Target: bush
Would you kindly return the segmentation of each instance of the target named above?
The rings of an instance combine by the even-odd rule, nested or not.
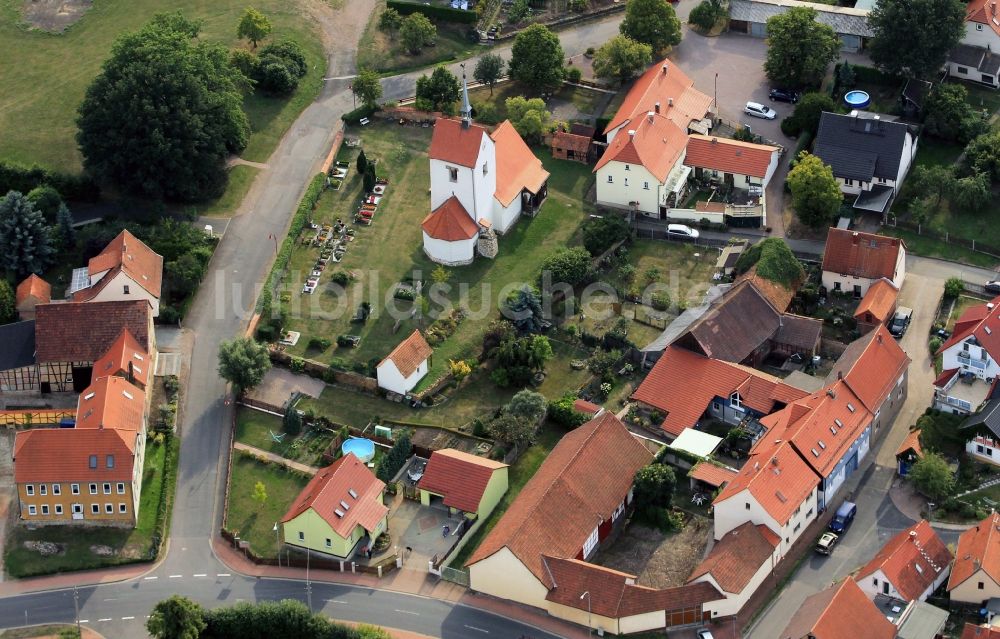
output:
[[[587,421],[587,416],[574,408],[574,404],[577,398],[571,393],[567,393],[558,400],[549,402],[547,412],[548,418],[554,423],[567,429],[574,429]]]
[[[591,256],[598,256],[602,254],[617,242],[628,238],[631,232],[627,221],[622,217],[616,214],[608,214],[598,218],[591,218],[586,221],[583,228],[583,244]]]
[[[944,342],[938,337],[934,337],[929,340],[928,345],[929,349],[932,354],[936,354],[941,347]]]
[[[332,344],[331,340],[327,338],[313,337],[308,340],[308,348],[314,350],[324,351],[328,349]]]
[[[582,74],[581,70],[577,67],[569,67],[566,71],[566,78],[569,82],[574,83],[579,83],[582,79]]]
[[[958,277],[951,277],[946,282],[944,288],[944,297],[947,299],[957,299],[964,291],[965,286],[963,280]]]
[[[395,9],[400,15],[408,15],[414,13],[421,13],[430,18],[450,22],[469,24],[476,24],[480,18],[478,12],[451,8],[447,6],[432,5],[400,0],[388,0],[387,7]]]
[[[388,483],[399,471],[410,457],[412,450],[411,436],[408,430],[404,430],[398,434],[391,449],[384,455],[380,459],[376,468],[376,476],[384,482]]]
[[[373,105],[363,105],[342,115],[341,118],[344,123],[358,125],[361,119],[372,117],[379,107]]]
[[[48,185],[56,189],[65,200],[74,201],[95,202],[99,200],[100,194],[100,188],[92,178],[86,175],[73,175],[58,173],[37,166],[25,167],[6,161],[0,161],[0,196],[12,190],[26,194],[41,185]]]
[[[352,280],[351,276],[347,272],[341,271],[337,271],[331,275],[331,281],[336,284],[340,285],[342,287],[346,287]]]
[[[706,31],[710,31],[720,17],[719,7],[708,0],[703,0],[690,11],[688,22]]]

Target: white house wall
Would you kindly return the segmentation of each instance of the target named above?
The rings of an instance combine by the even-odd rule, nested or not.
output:
[[[988,25],[967,21],[965,24],[965,32],[961,40],[963,44],[985,48],[989,47],[992,51],[997,52],[1000,48],[1000,36]]]
[[[546,601],[547,589],[534,575],[508,548],[504,547],[492,555],[469,566],[470,589],[502,599],[510,600],[547,610],[549,602]]]
[[[472,263],[478,235],[468,240],[448,241],[441,240],[430,237],[427,233],[423,231],[423,246],[425,252],[431,260],[444,265],[462,265]]]
[[[969,455],[979,461],[984,463],[988,463],[996,466],[1000,465],[1000,443],[990,437],[977,436],[966,442],[966,450]]]
[[[596,186],[596,198],[598,203],[624,208],[628,208],[631,202],[638,202],[638,210],[652,216],[658,216],[661,184],[643,165],[628,164],[612,160],[597,171]]]
[[[822,278],[822,284],[828,291],[832,291],[836,290],[835,285],[838,281],[841,285],[839,290],[848,293],[853,293],[855,286],[860,286],[860,296],[863,297],[867,292],[874,280],[857,276],[840,274],[832,271],[823,271]]]
[[[691,583],[705,582],[714,586],[717,590],[725,595],[725,599],[704,603],[704,610],[710,611],[713,617],[722,617],[737,614],[749,600],[776,566],[780,558],[778,548],[762,563],[741,592],[731,593],[722,588],[710,573],[703,575]]]
[[[519,193],[506,208],[494,197],[492,201],[493,207],[493,216],[491,221],[493,225],[493,229],[500,234],[506,233],[519,219],[522,209],[522,199]]]
[[[159,300],[138,283],[120,270],[109,283],[104,284],[102,289],[88,302],[121,301],[132,301],[140,299],[146,300],[150,303],[153,317],[158,317]],[[128,287],[128,293],[125,293],[125,287]]]
[[[814,488],[785,525],[781,525],[765,510],[747,489],[714,505],[714,539],[719,540],[728,532],[749,521],[756,525],[765,525],[781,538],[776,557],[783,557],[817,515],[817,489]]]
[[[382,362],[376,369],[378,384],[381,388],[403,395],[409,392],[426,374],[428,370],[428,360],[423,360],[409,377],[405,376],[399,371],[394,362],[387,359]]]
[[[771,159],[763,179],[763,184],[766,188],[774,174],[777,169],[780,162],[780,151],[776,150],[771,154]]]
[[[490,217],[492,212],[492,202],[496,187],[496,171],[494,142],[487,135],[483,134],[475,168],[467,167],[437,159],[430,159],[431,210],[435,210],[454,194],[475,221],[480,217]],[[450,175],[450,169],[457,170],[457,179],[453,182]],[[487,168],[486,175],[482,174],[484,163]]]
[[[1000,367],[997,362],[983,347],[970,343],[968,353],[963,348],[970,338],[966,338],[966,340],[956,343],[943,352],[942,357],[943,370],[958,368],[963,372],[972,373],[984,380],[997,377],[1000,373]],[[987,360],[985,367],[981,368],[960,360],[959,355],[969,355],[970,360]]]
[[[896,184],[901,184],[908,173],[917,149],[917,141],[908,131],[904,137],[904,144],[898,172],[896,179]]]
[[[1000,586],[981,568],[950,591],[950,598],[952,602],[970,603],[978,606],[988,599],[1000,596]],[[978,588],[980,583],[984,585],[982,589]]]

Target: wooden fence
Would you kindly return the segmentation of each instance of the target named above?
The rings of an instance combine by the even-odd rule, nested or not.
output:
[[[6,410],[0,411],[0,426],[10,428],[55,425],[64,419],[74,419],[76,414],[75,410],[43,409],[24,409],[22,410]]]

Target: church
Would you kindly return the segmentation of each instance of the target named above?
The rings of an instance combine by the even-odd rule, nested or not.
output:
[[[546,197],[548,173],[507,119],[491,133],[486,128],[473,124],[467,86],[463,77],[463,101],[460,119],[441,118],[435,124],[430,147],[431,212],[422,222],[424,252],[432,261],[451,266],[470,264],[477,253],[492,259],[498,253],[497,234],[502,235],[514,225],[522,214],[535,215]]]

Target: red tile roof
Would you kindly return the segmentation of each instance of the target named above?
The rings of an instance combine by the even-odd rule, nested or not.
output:
[[[942,388],[946,387],[951,380],[959,373],[960,369],[956,368],[942,370],[944,371],[934,380],[933,384],[935,387]]]
[[[145,401],[145,393],[121,377],[100,377],[82,392],[78,399],[76,422],[76,429],[114,429],[130,447],[134,445],[134,434],[142,431],[144,427]]]
[[[433,131],[429,152],[430,159],[448,162],[471,168],[475,167],[480,151],[483,137],[488,135],[486,129],[475,124],[471,124],[466,128],[459,119],[440,118],[436,121]]]
[[[983,626],[979,626],[966,622],[963,629],[960,639],[1000,639],[1000,628],[995,628]]]
[[[896,635],[896,628],[861,590],[852,579],[848,578],[838,585],[832,586],[807,598],[795,614],[783,632],[779,635],[780,639],[804,639],[808,636],[812,639],[893,639]]]
[[[19,283],[16,290],[16,306],[19,307],[30,297],[40,304],[45,304],[51,302],[51,285],[37,275],[32,274]]]
[[[476,513],[488,484],[496,471],[507,467],[506,464],[453,449],[448,448],[435,451],[431,454],[423,475],[418,484],[418,488],[444,497],[443,502],[446,506],[453,507],[468,513]]]
[[[715,544],[707,557],[697,566],[688,579],[689,582],[705,575],[710,575],[723,591],[733,594],[741,593],[764,563],[771,565],[772,554],[781,541],[767,526],[754,524],[748,521],[727,533]]]
[[[92,382],[101,377],[119,375],[127,378],[131,375],[134,381],[144,388],[148,382],[153,364],[152,358],[139,344],[132,334],[125,327],[118,338],[101,358],[94,363],[92,371]]]
[[[823,270],[870,279],[885,278],[892,280],[895,276],[896,265],[900,250],[906,247],[903,241],[897,238],[844,229],[830,228],[828,233],[822,266]]]
[[[951,553],[926,520],[921,520],[910,527],[899,532],[886,543],[868,564],[863,567],[854,577],[856,581],[866,579],[879,569],[905,601],[917,600],[932,586],[942,570],[947,570],[953,558]]]
[[[658,114],[644,115],[629,123],[629,130],[634,132],[634,136],[630,136],[626,131],[619,132],[608,146],[595,166],[594,173],[613,160],[624,163],[642,165],[661,183],[665,183],[666,178],[677,163],[684,151],[687,140],[687,133],[666,117]]]
[[[720,487],[727,483],[737,476],[738,472],[733,469],[703,461],[696,464],[688,473],[688,477],[698,480],[715,487]]]
[[[785,384],[777,378],[744,366],[709,358],[674,345],[668,347],[631,398],[655,408],[666,414],[662,427],[665,432],[677,438],[685,428],[694,427],[714,398],[719,397],[727,400],[733,392],[738,390],[743,404],[762,414],[769,414],[778,406],[806,396],[806,392]]]
[[[761,506],[780,525],[785,525],[793,513],[819,484],[820,478],[802,459],[789,442],[776,443],[766,434],[754,448],[747,462],[735,478],[726,485],[713,502],[718,504],[747,490]]]
[[[120,433],[109,429],[37,429],[17,432],[14,448],[14,483],[59,482],[118,481],[131,482],[133,474],[135,438],[145,436],[133,434],[131,445],[127,443]],[[97,457],[97,468],[90,468],[90,459],[92,455]],[[114,456],[114,463],[111,469],[107,467],[107,456]]]
[[[552,138],[551,146],[556,149],[570,150],[578,154],[587,154],[591,144],[592,138],[587,136],[570,133],[560,130],[555,133]]]
[[[479,227],[472,219],[457,197],[453,195],[445,201],[422,221],[422,228],[425,233],[432,238],[445,241],[462,241],[474,238],[479,231]]]
[[[762,178],[766,176],[773,157],[778,151],[777,147],[703,135],[691,134],[688,140],[685,161],[686,166],[710,169],[728,173],[746,175]]]
[[[693,82],[678,66],[667,58],[659,63],[653,65],[635,82],[626,95],[621,106],[606,128],[605,134],[630,120],[634,120],[656,109],[656,103],[660,103],[660,113],[669,119],[685,133],[691,120],[701,120],[707,116],[713,99],[694,88]]]
[[[854,314],[855,318],[863,318],[866,313],[870,313],[877,322],[884,322],[890,318],[895,310],[899,290],[889,279],[881,278],[871,285],[859,304]]]
[[[609,519],[628,494],[638,469],[650,463],[652,455],[613,414],[606,412],[563,436],[499,521],[474,552],[467,565],[486,559],[504,547],[508,548],[542,583],[551,588],[553,584],[542,562],[542,555],[565,558],[577,557],[589,535],[604,521]]]
[[[636,576],[571,558],[559,558],[546,555],[542,558],[548,573],[552,576],[553,585],[545,598],[549,601],[584,611],[589,609],[594,614],[616,619],[645,613],[678,610],[700,607],[707,602],[723,599],[723,595],[710,584],[700,583],[665,589],[656,589],[635,584]],[[581,598],[582,592],[589,592],[589,597]]]
[[[919,440],[920,430],[911,430],[898,448],[896,452],[897,457],[910,451],[912,451],[919,457],[923,457],[922,448]]]
[[[432,355],[433,350],[419,331],[415,329],[406,339],[399,343],[379,365],[390,360],[404,377],[408,377],[424,362]]]
[[[118,236],[109,243],[101,253],[91,259],[88,264],[88,273],[92,278],[102,272],[109,271],[95,284],[74,294],[73,301],[85,301],[93,298],[114,276],[120,270],[156,298],[160,298],[162,282],[163,258],[127,230],[123,230]]]
[[[368,532],[373,532],[388,513],[388,508],[378,499],[385,486],[353,453],[348,453],[317,473],[302,491],[282,518],[283,524],[297,517],[310,508],[331,527],[334,532],[343,538],[348,538],[359,524]],[[344,514],[338,516],[337,510]]]
[[[505,120],[490,136],[495,144],[496,162],[497,168],[495,197],[505,208],[525,190],[537,195],[550,175],[543,167],[542,162],[535,156],[509,121]]]
[[[1000,357],[1000,295],[990,302],[975,306],[966,310],[956,323],[953,335],[940,347],[938,354],[957,344],[964,341],[970,336],[974,336],[977,342],[995,359]]]
[[[996,582],[1000,584],[1000,513],[993,512],[975,526],[966,530],[961,534],[955,554],[955,560],[948,582],[948,591],[952,590],[971,577],[981,569]]]
[[[579,399],[574,400],[573,408],[577,411],[589,415],[595,415],[602,410],[602,407],[586,400],[577,398]]]
[[[881,405],[895,388],[898,380],[908,368],[911,360],[892,336],[886,327],[882,325],[851,343],[838,360],[833,370],[827,377],[828,384],[840,376],[871,412],[880,411]]]
[[[758,264],[754,264],[751,268],[734,280],[734,287],[742,281],[749,281],[751,286],[761,295],[771,303],[777,311],[782,313],[786,312],[796,293],[798,286],[790,287],[760,276],[757,269]]]
[[[36,350],[38,363],[57,362],[94,362],[104,355],[120,335],[124,327],[129,330],[142,348],[148,352],[153,337],[150,333],[151,308],[146,300],[128,300],[130,301],[81,302],[41,304],[36,307]]]
[[[996,0],[972,0],[967,4],[966,11],[966,21],[982,24],[993,30],[998,35],[1000,35],[1000,18],[998,18],[998,9],[996,5]]]

